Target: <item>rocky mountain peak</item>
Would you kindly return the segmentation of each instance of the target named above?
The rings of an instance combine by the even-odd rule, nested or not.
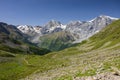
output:
[[[78,21],[72,21],[65,25],[61,24],[61,22],[54,20],[52,20],[47,23],[43,26],[35,26],[35,27],[27,25],[21,25],[17,27],[19,30],[26,34],[31,35],[36,35],[37,32],[37,35],[42,36],[44,36],[46,34],[57,33],[55,32],[66,31],[73,33],[71,34],[76,34],[77,36],[77,38],[75,38],[77,42],[81,42],[81,41],[86,39],[93,35],[97,32],[98,32],[103,28],[109,24],[116,20],[118,20],[118,18],[116,18],[104,15],[99,15],[101,16],[96,17],[93,19],[89,21],[82,21],[76,20]]]
[[[59,26],[62,24],[60,22],[55,20],[52,20],[50,21],[46,24],[45,23],[45,27],[49,28]]]

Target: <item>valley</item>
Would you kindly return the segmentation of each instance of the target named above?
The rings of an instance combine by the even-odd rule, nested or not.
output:
[[[37,72],[33,74],[22,80],[34,80],[32,79],[39,80],[97,80],[120,80],[120,49],[119,51],[120,47],[119,38],[120,35],[116,35],[118,34],[120,29],[119,30],[120,24],[120,19],[119,21],[113,22],[114,23],[110,25],[105,28],[97,34],[93,36],[89,39],[85,41],[84,41],[80,44],[79,44],[75,47],[73,47],[66,49],[62,51],[52,53],[45,55],[48,56],[52,56],[50,57],[54,59],[58,58],[62,60],[64,64],[59,69],[58,67],[55,69],[49,70],[42,73],[39,73]],[[104,43],[103,44],[98,46],[99,43],[104,41]],[[112,31],[116,31],[113,35]],[[113,28],[112,30],[110,29]],[[67,65],[66,63],[67,60]],[[88,76],[90,77],[85,77]],[[119,23],[119,27],[118,25]],[[106,33],[108,34],[105,34]],[[103,35],[104,34],[106,35]],[[105,36],[107,37],[104,37]],[[103,38],[105,39],[102,39]]]
[[[52,33],[46,34],[45,33],[43,37],[39,35],[39,40],[44,44],[40,45],[42,43],[35,43],[31,42],[31,36],[28,35],[24,33],[21,34],[22,35],[22,39],[20,38],[19,40],[20,35],[15,32],[19,32],[14,30],[11,32],[11,28],[9,29],[4,29],[4,32],[3,29],[3,25],[7,28],[7,24],[2,24],[0,27],[0,31],[3,33],[0,33],[0,42],[1,40],[0,47],[0,80],[120,80],[120,20],[115,20],[104,26],[98,31],[98,29],[96,27],[91,31],[85,34],[85,35],[90,34],[90,36],[83,36],[80,40],[78,33],[74,35],[72,34],[75,32],[75,28],[70,32],[60,31]],[[71,42],[68,44],[71,45],[66,47],[65,43],[67,42]],[[88,23],[84,23],[84,27]],[[75,26],[77,31],[78,29],[78,25],[77,27]],[[74,38],[77,34],[78,38]],[[107,19],[102,18],[103,21]],[[85,30],[89,28],[86,28],[82,30]],[[15,35],[12,38],[11,35]],[[74,41],[76,41],[74,45],[73,46]],[[85,32],[83,31],[82,35]],[[37,34],[39,33],[35,33],[35,35]],[[40,46],[44,45],[44,47]],[[64,46],[61,48],[59,47]],[[98,32],[96,33],[97,30]],[[9,46],[8,44],[9,41]]]

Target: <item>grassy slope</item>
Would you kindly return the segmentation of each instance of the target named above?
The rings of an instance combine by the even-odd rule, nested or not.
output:
[[[109,47],[119,43],[120,41],[120,20],[119,20],[115,22],[114,22],[110,25],[109,26],[104,28],[101,32],[91,37],[90,40],[94,42],[95,44],[94,43],[95,47],[92,49],[96,49],[104,45],[106,46],[103,47]],[[106,45],[105,44],[106,42]],[[107,45],[107,43],[108,43],[108,44]]]
[[[120,39],[120,20],[114,22],[113,23],[105,28],[99,33],[95,35],[88,40],[84,41],[76,46],[77,47],[72,47],[61,51],[52,53],[46,55],[44,56],[50,57],[51,61],[53,59],[59,60],[59,59],[64,62],[65,61],[67,61],[67,63],[62,63],[66,66],[62,66],[59,68],[47,71],[47,72],[42,73],[34,74],[29,77],[32,79],[47,79],[63,80],[68,79],[66,80],[71,80],[76,77],[86,76],[90,76],[104,72],[119,72],[120,68],[120,62],[119,64],[120,58]],[[61,65],[60,63],[59,65]]]
[[[120,37],[120,20],[114,22],[113,23],[104,29],[99,33],[95,35],[88,40],[82,42],[75,47],[68,48],[64,50],[58,52],[54,52],[47,54],[43,56],[33,55],[20,55],[20,54],[12,55],[13,54],[12,53],[1,51],[0,52],[2,56],[0,59],[2,59],[0,62],[0,79],[7,80],[14,80],[25,77],[28,75],[31,75],[28,77],[30,80],[41,79],[46,79],[65,80],[71,80],[76,77],[87,76],[89,76],[97,74],[108,71],[116,72],[120,70],[120,47],[120,41],[119,43]],[[3,56],[7,54],[7,55],[11,55],[13,56],[7,57],[9,56],[3,57]]]
[[[62,31],[63,32],[59,32],[46,35],[41,37],[40,39],[41,41],[39,45],[41,47],[49,49],[53,51],[61,50],[66,48],[72,45],[71,42],[75,40],[74,39],[73,35],[70,34],[70,32]]]

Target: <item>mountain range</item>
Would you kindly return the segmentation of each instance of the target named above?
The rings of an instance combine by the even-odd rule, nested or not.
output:
[[[52,50],[60,50],[66,48],[61,46],[66,45],[66,47],[72,46],[74,43],[78,43],[86,39],[87,39],[98,32],[103,28],[111,23],[116,20],[118,20],[118,18],[114,18],[109,16],[101,15],[97,17],[89,21],[72,21],[67,24],[62,24],[61,22],[53,20],[50,21],[43,26],[37,26],[21,25],[17,26],[18,29],[23,33],[29,36],[28,40],[33,43],[36,43],[39,47],[46,48]],[[57,45],[59,46],[56,46]]]
[[[21,25],[17,26],[6,24],[8,23],[0,22],[0,80],[54,80],[119,80],[120,78],[120,22],[119,18],[114,18],[107,16],[99,16],[89,21],[73,21],[65,25],[57,21],[53,20],[49,22],[43,26],[33,26],[35,27],[28,25],[23,26]]]
[[[5,23],[1,22],[0,25],[0,32],[1,42],[4,41],[5,43],[4,45],[10,46],[11,47],[16,48],[16,46],[19,46],[14,44],[10,41],[13,41],[17,43],[26,43],[34,44],[36,47],[41,48],[45,48],[49,50],[54,51],[61,50],[71,46],[73,46],[77,43],[79,43],[84,40],[87,39],[98,32],[106,26],[113,22],[113,21],[118,20],[118,18],[114,18],[109,16],[101,15],[89,21],[72,21],[67,24],[62,24],[61,22],[53,20],[50,21],[43,26],[39,26],[21,25],[16,26],[12,25],[9,25]],[[27,50],[27,46],[26,49],[24,50]],[[23,45],[22,46],[23,48]],[[24,47],[25,49],[25,46]]]

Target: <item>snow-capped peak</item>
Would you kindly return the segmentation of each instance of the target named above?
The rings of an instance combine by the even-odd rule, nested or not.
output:
[[[82,22],[78,20],[76,21],[70,21],[69,24],[73,24],[74,25],[80,23],[78,24],[82,23]]]
[[[118,20],[119,18],[112,17],[104,15],[101,15],[87,22],[92,22],[96,20],[97,18],[108,19],[114,20]]]
[[[97,19],[95,18],[93,19],[87,22],[92,22]]]
[[[31,26],[25,25],[21,25],[17,27],[18,29],[24,33],[28,33],[26,32],[31,31],[33,30],[33,27]]]
[[[53,20],[49,21],[46,25],[45,23],[45,27],[49,27],[47,28],[59,26],[62,24],[58,21]]]
[[[40,29],[41,30],[42,29],[38,27],[34,27],[29,25],[19,25],[21,26],[17,26],[17,27],[21,32],[26,33],[32,32],[41,33]]]
[[[64,31],[66,29],[66,25],[61,24],[61,27]]]
[[[98,17],[103,18],[107,18],[117,20],[118,18],[108,16],[104,15],[101,15]]]
[[[31,28],[32,28],[32,26],[26,25],[19,25],[18,28],[28,28],[26,29]]]
[[[78,41],[83,41],[81,40],[86,39],[94,34],[98,32],[107,25],[113,22],[114,21],[119,19],[120,18],[116,18],[104,15],[99,15],[101,16],[96,17],[93,19],[89,21],[82,21],[76,20],[78,21],[72,21],[65,25],[64,25],[58,21],[54,20],[49,21],[48,23],[43,26],[35,26],[35,27],[27,25],[21,25],[17,27],[19,30],[26,34],[31,35],[35,35],[35,34],[43,36],[43,35],[47,34],[54,33],[62,31],[68,31],[72,33],[77,35],[76,41],[78,38]]]
[[[118,20],[119,18],[112,17],[108,16],[105,17],[107,17],[114,20]]]

